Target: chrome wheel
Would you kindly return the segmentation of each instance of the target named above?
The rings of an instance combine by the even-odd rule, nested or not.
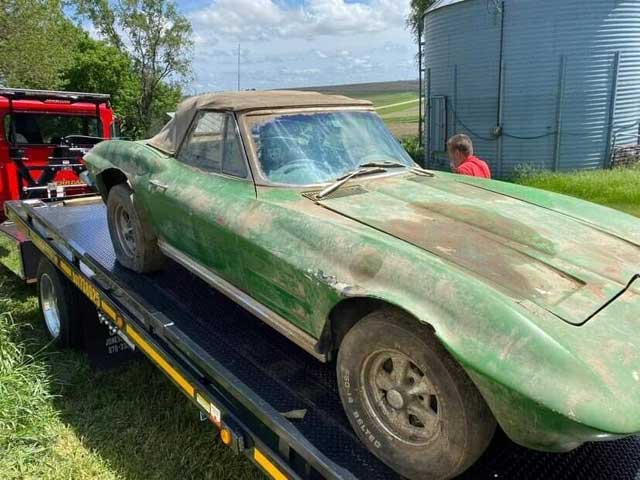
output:
[[[46,273],[40,276],[40,297],[45,323],[50,335],[55,339],[59,337],[61,329],[60,313],[58,307],[56,294],[52,280]]]
[[[365,360],[362,372],[362,382],[366,400],[374,417],[391,435],[404,442],[414,445],[425,444],[440,431],[441,406],[438,401],[437,391],[423,371],[410,357],[398,351],[385,350],[373,353]]]
[[[114,211],[115,228],[119,242],[126,255],[133,257],[136,252],[136,244],[133,223],[127,210],[122,205],[118,205]]]

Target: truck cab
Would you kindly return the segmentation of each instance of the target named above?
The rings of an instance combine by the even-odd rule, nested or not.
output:
[[[81,180],[80,175],[85,169],[82,156],[98,142],[118,135],[118,126],[109,102],[111,96],[103,94],[0,88],[0,221],[4,220],[4,202],[11,200],[37,198],[58,198],[88,194],[91,189]]]

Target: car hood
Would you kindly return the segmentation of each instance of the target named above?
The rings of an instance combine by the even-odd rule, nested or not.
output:
[[[478,186],[448,175],[426,176],[411,175],[392,178],[373,179],[358,185],[346,186],[317,202],[325,208],[427,251],[443,260],[469,272],[485,282],[519,300],[532,301],[567,322],[578,325],[583,324],[632,285],[632,281],[640,271],[640,246],[637,242],[610,232],[604,226],[596,225],[563,212],[500,193],[499,182],[487,181]]]

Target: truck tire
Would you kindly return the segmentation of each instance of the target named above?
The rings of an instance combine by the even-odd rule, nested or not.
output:
[[[339,393],[348,418],[357,435],[378,458],[402,475],[412,480],[447,479],[461,473],[474,463],[488,446],[495,429],[496,422],[480,393],[461,367],[449,354],[430,331],[408,315],[394,309],[383,309],[371,313],[354,325],[345,336],[340,346],[337,359],[337,370]]]
[[[81,297],[77,289],[49,260],[43,257],[38,264],[37,278],[39,305],[43,315],[43,319],[46,332],[56,345],[63,348],[80,346],[82,337],[82,326],[81,319],[83,310],[79,308]]]
[[[152,227],[148,222],[145,215],[136,206],[133,191],[125,184],[119,184],[112,187],[108,194],[107,207],[108,226],[117,260],[122,266],[139,273],[144,273],[156,271],[162,268],[165,259],[158,246],[157,238]]]

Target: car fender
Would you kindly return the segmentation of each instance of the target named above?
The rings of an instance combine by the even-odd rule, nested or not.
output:
[[[324,275],[342,301],[356,298],[379,302],[402,310],[430,328],[448,351],[464,368],[490,403],[499,421],[506,410],[498,407],[518,396],[561,416],[611,432],[626,432],[635,427],[611,409],[611,415],[602,415],[615,401],[616,395],[603,380],[589,359],[577,355],[569,342],[565,342],[561,330],[578,328],[561,321],[545,310],[530,302],[515,299],[461,270],[454,268],[432,255],[409,245],[388,249],[383,246],[377,249],[367,248],[368,252],[382,251],[384,259],[376,261],[354,254],[352,263],[342,270],[338,267],[344,262],[335,262],[336,270]],[[373,263],[382,263],[373,273],[370,268]]]

